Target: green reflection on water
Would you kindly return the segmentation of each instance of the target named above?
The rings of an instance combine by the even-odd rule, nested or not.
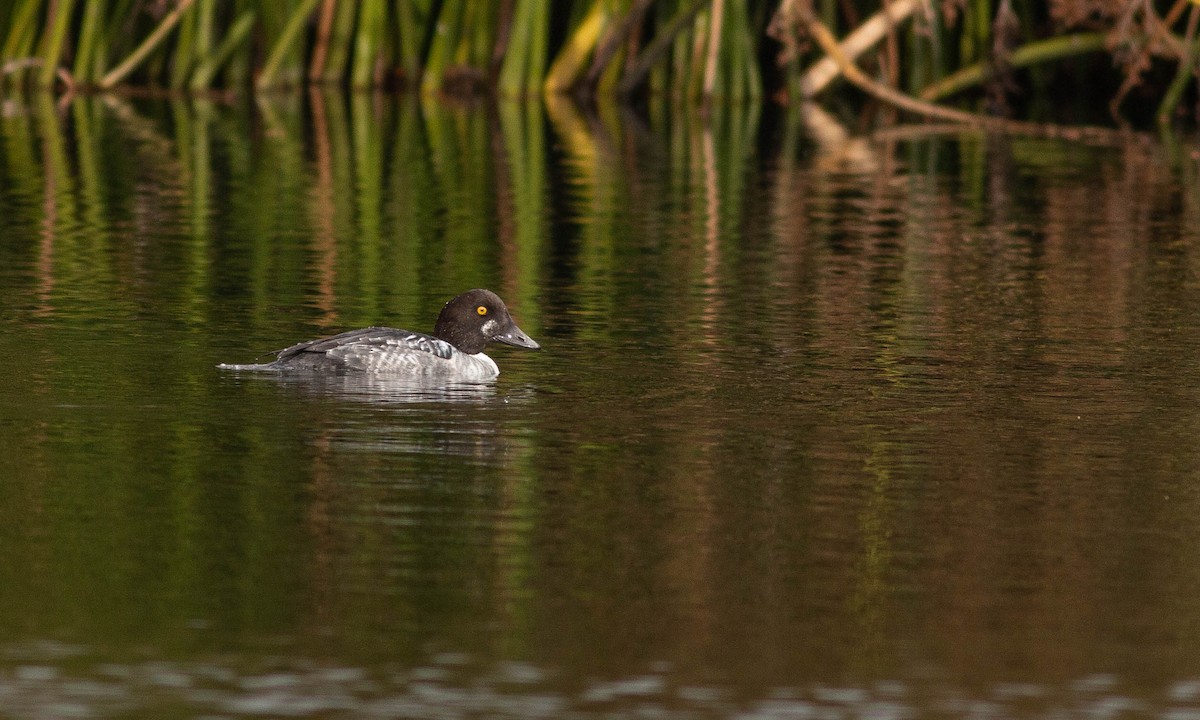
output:
[[[1,119],[0,355],[6,359],[0,456],[0,645],[50,638],[84,645],[101,657],[297,656],[368,665],[421,662],[442,649],[563,669],[564,682],[629,673],[666,659],[686,683],[730,682],[751,694],[793,679],[866,683],[934,665],[986,683],[1010,677],[1062,684],[1088,672],[1144,673],[1162,680],[1196,657],[1186,640],[1196,625],[1194,552],[1197,296],[1194,174],[1156,162],[1153,148],[1073,146],[1036,138],[859,139],[815,113],[776,118],[720,107],[708,119],[657,106],[648,120],[614,106],[587,111],[565,102],[461,106],[412,98],[315,92],[238,104],[77,99],[63,109],[44,96]],[[546,352],[495,351],[503,376],[475,394],[415,398],[381,388],[235,377],[213,369],[319,334],[378,322],[427,331],[446,297],[474,285],[497,289]],[[1052,649],[1037,640],[1058,627],[1067,638]]]

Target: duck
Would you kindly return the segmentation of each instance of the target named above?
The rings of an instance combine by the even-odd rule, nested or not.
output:
[[[290,373],[363,373],[456,381],[475,381],[492,379],[499,375],[499,367],[483,350],[493,342],[531,350],[540,350],[541,346],[517,326],[504,302],[496,293],[486,289],[472,289],[449,300],[440,312],[432,335],[396,328],[373,326],[299,343],[277,351],[275,361],[259,364],[221,364],[216,367],[224,370]]]

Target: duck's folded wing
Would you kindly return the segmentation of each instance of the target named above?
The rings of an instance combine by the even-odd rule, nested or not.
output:
[[[382,327],[372,327],[347,332],[326,338],[301,343],[282,350],[277,357],[279,362],[301,359],[304,355],[323,354],[328,362],[353,370],[402,370],[410,366],[415,369],[430,357],[449,359],[453,352],[452,346],[441,340],[421,333]]]

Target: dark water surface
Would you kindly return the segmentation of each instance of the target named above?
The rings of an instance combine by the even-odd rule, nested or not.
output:
[[[1089,143],[971,134],[884,134],[845,141],[830,120],[718,112],[709,124],[653,107],[647,120],[607,109],[591,117],[569,107],[424,105],[389,97],[308,96],[237,107],[194,102],[7,101],[0,126],[0,717],[744,717],[1200,717],[1200,205],[1196,158],[1143,139]],[[428,330],[446,298],[477,285],[497,290],[544,352],[495,349],[502,374],[493,384],[419,389],[382,378],[275,379],[216,370],[307,338],[373,323]]]

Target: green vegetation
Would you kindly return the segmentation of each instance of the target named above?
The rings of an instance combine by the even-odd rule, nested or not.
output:
[[[823,91],[834,78],[845,77],[878,99],[929,115],[927,104],[972,88],[991,112],[1004,112],[1014,100],[1026,107],[1064,100],[1053,81],[1070,78],[1073,95],[1117,110],[1135,86],[1140,98],[1157,97],[1159,117],[1169,119],[1193,96],[1200,5],[1188,2],[1097,5],[1083,0],[977,0],[931,4],[910,0],[599,0],[365,0],[159,0],[11,0],[0,7],[0,86],[8,90],[51,87],[76,91],[129,87],[200,91],[280,90],[317,82],[350,88],[407,87],[429,94],[496,93],[506,97],[563,93],[587,96],[661,94],[681,102],[739,102],[771,97],[790,102]],[[880,87],[904,93],[912,102],[899,101]],[[1089,54],[1094,64],[1073,60]]]

